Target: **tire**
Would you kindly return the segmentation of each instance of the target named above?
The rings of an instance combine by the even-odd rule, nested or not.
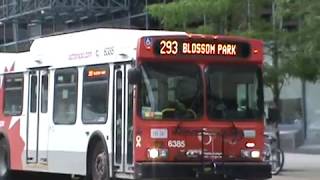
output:
[[[106,149],[104,145],[100,140],[99,142],[97,142],[93,148],[91,157],[89,167],[88,166],[90,173],[89,171],[88,178],[90,180],[109,180],[109,167],[108,154]]]
[[[282,169],[284,165],[284,151],[280,149],[274,149],[271,154],[270,161],[271,167],[271,171],[272,175],[278,175],[279,173]]]
[[[285,159],[284,151],[281,149],[279,149],[280,153],[280,171],[282,171],[284,165]]]
[[[8,180],[9,178],[10,173],[9,162],[9,157],[8,146],[4,139],[0,139],[0,180]]]

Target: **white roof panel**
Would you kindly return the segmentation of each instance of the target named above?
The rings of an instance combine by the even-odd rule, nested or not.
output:
[[[34,58],[42,62],[41,66],[62,67],[81,65],[96,63],[111,62],[122,61],[124,60],[120,54],[125,54],[130,59],[135,59],[135,50],[137,46],[138,39],[144,36],[159,35],[185,35],[185,32],[158,31],[142,30],[114,29],[100,28],[102,29],[97,29],[78,32],[36,39],[33,43],[30,50]]]
[[[37,64],[34,60],[33,62],[29,52],[24,52],[22,53],[0,53],[0,74],[12,72],[11,73],[17,72],[21,72],[25,71],[28,67],[32,66],[36,66]]]

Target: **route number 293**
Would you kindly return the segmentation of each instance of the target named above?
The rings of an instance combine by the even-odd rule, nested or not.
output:
[[[168,147],[177,148],[183,148],[187,145],[186,144],[184,140],[169,140],[168,143]]]
[[[163,55],[176,55],[178,52],[178,42],[176,41],[166,40],[162,40],[160,43],[160,54]]]

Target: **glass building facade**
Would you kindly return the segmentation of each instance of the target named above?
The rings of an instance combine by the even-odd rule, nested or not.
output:
[[[0,52],[20,52],[28,50],[33,40],[40,37],[95,28],[102,27],[124,28],[143,29],[156,29],[159,27],[158,23],[153,20],[151,20],[145,12],[145,7],[151,4],[158,3],[166,3],[171,1],[169,0],[0,0]]]

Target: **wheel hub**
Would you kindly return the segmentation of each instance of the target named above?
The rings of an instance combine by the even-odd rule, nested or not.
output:
[[[99,174],[100,178],[105,172],[106,168],[105,170],[106,164],[106,154],[107,153],[103,152],[99,154],[98,154],[96,158],[95,164],[95,168],[98,176]]]

